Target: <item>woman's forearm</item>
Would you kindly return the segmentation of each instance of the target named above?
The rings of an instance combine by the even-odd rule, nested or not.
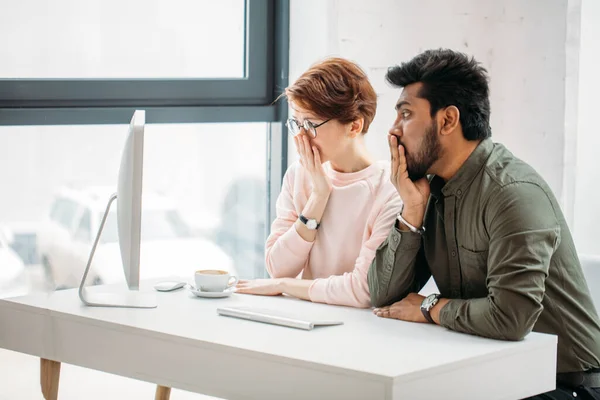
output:
[[[308,219],[314,219],[320,223],[326,207],[330,195],[323,196],[312,193],[309,198],[307,203],[302,211],[302,215]],[[306,242],[314,242],[318,231],[309,229],[298,219],[295,223],[297,232]]]
[[[305,300],[310,300],[309,293],[309,289],[314,280],[299,279],[291,278],[281,278],[279,283],[282,293],[298,298]]]

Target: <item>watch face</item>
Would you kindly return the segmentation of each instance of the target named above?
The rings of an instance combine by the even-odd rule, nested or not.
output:
[[[317,224],[316,220],[312,219],[309,219],[306,224],[306,226],[310,229],[315,229],[317,228]]]
[[[431,294],[424,299],[423,303],[423,307],[427,308],[427,309],[431,307],[435,301],[437,297],[437,294],[433,293],[435,294]]]

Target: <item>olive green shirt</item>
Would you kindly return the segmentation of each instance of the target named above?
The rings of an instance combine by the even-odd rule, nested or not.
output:
[[[454,177],[447,182],[436,176],[431,179],[431,190],[424,221],[425,232],[423,236],[393,228],[378,250],[368,273],[368,280],[372,303],[376,308],[401,300],[411,292],[419,292],[432,274],[443,298],[451,299],[440,311],[440,324],[452,330],[498,339],[520,340],[531,331],[550,333],[558,336],[557,372],[581,371],[600,367],[600,322],[589,293],[570,232],[557,201],[546,183],[533,168],[515,157],[503,146],[486,139],[480,143]]]

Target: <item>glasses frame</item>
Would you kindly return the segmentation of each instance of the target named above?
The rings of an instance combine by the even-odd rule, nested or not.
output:
[[[328,119],[318,124],[315,124],[308,120],[305,120],[301,123],[297,120],[293,118],[289,118],[286,122],[286,126],[293,137],[297,136],[301,132],[302,128],[314,138],[318,137],[317,136],[317,129],[328,122],[332,120],[333,118]],[[291,127],[293,126],[297,127],[297,131],[295,131],[296,128]]]

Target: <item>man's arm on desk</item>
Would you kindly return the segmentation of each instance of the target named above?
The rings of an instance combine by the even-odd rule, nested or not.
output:
[[[403,298],[412,291],[418,291],[429,280],[430,274],[424,255],[421,235],[408,231],[400,231],[397,223],[391,230],[389,235],[378,249],[368,272],[368,282],[372,305],[376,307],[386,306]]]
[[[439,318],[441,325],[453,330],[496,339],[513,340],[520,340],[531,331],[543,309],[542,303],[545,293],[545,281],[549,271],[550,261],[560,242],[560,226],[552,202],[544,190],[537,185],[525,182],[518,182],[505,187],[493,195],[493,202],[489,203],[485,217],[490,237],[489,246],[487,283],[488,297],[467,300],[461,299],[452,300],[444,307],[440,309]]]
[[[541,188],[531,184],[520,184],[503,190],[494,197],[494,203],[486,217],[487,224],[490,234],[487,283],[489,293],[487,297],[471,299],[442,299],[429,311],[434,322],[453,330],[501,340],[520,340],[531,331],[543,308],[541,303],[545,292],[545,280],[547,276],[551,257],[560,242],[560,228],[550,201]],[[378,316],[416,322],[427,322],[419,309],[423,296],[411,292],[405,299],[390,306],[373,310]]]

